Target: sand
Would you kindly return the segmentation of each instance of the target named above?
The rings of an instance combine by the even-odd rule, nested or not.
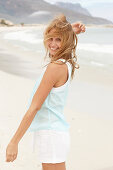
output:
[[[113,110],[112,106],[113,100],[113,77],[111,73],[90,67],[81,66],[80,70],[76,70],[75,77],[71,85],[67,102],[64,113],[68,122],[70,123],[71,145],[70,153],[66,162],[67,170],[113,170]],[[9,163],[5,162],[5,153],[8,143],[11,139],[19,125],[25,113],[26,113],[27,103],[34,85],[35,81],[29,78],[25,78],[20,75],[15,75],[11,73],[2,68],[0,72],[0,169],[3,170],[26,170],[41,170],[41,165],[36,154],[32,152],[31,139],[32,141],[32,133],[25,133],[19,144],[19,150],[17,159],[13,162]],[[17,49],[4,42],[0,39],[0,43],[2,48],[6,53],[1,52],[0,57],[4,54],[5,55],[15,55],[17,53]],[[23,52],[18,48],[18,55],[25,58],[27,53],[29,57],[31,55],[35,56],[33,53]]]

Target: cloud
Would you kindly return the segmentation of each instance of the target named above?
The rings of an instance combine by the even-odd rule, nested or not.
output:
[[[35,11],[37,12],[33,12],[30,16],[29,14],[29,17],[33,17],[41,15],[46,15],[51,13],[47,11]]]

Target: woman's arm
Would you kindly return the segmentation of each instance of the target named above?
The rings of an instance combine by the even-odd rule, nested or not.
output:
[[[60,69],[62,72],[61,67],[62,66],[54,63],[50,63],[47,68],[44,74],[40,84],[38,88],[33,97],[32,102],[28,110],[24,116],[17,130],[7,147],[6,152],[6,161],[9,162],[14,160],[17,156],[18,149],[17,148],[19,142],[29,127],[37,112],[41,107],[49,93],[58,80],[60,76]]]
[[[20,140],[30,125],[36,114],[38,110],[40,110],[41,107],[49,93],[54,85],[58,79],[59,72],[58,74],[58,72],[60,65],[52,63],[50,63],[47,68],[45,72],[38,88],[34,95],[30,106],[28,110],[24,116],[17,131],[11,141],[13,143],[19,143]]]
[[[85,32],[86,29],[84,24],[79,22],[75,22],[77,23],[73,23],[71,24],[74,32],[76,33],[74,34],[79,34]]]

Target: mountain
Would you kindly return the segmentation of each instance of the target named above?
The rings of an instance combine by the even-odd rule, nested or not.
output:
[[[30,23],[28,24],[37,23],[48,23],[54,17],[58,14],[60,13],[64,13],[69,21],[72,22],[81,21],[85,24],[113,24],[109,20],[101,18],[93,17],[92,17],[88,11],[84,9],[78,4],[77,5],[75,4],[73,8],[73,10],[70,3],[70,8],[65,8],[63,4],[63,6],[59,6],[58,4],[50,4],[46,2],[43,0],[0,0],[0,18],[4,18],[8,20],[10,20],[14,23]],[[77,10],[74,10],[75,9]]]
[[[74,3],[66,3],[62,2],[58,2],[55,4],[61,7],[66,9],[73,10],[75,12],[77,12],[88,16],[92,16],[91,15],[88,10],[84,8],[78,3],[72,4]]]

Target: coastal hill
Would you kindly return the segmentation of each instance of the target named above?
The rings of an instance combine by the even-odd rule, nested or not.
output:
[[[58,2],[55,4],[63,8],[71,10],[75,12],[76,11],[78,13],[86,15],[91,16],[91,15],[88,10],[82,7],[79,3],[74,3],[76,4],[72,3],[66,3],[62,2]]]
[[[3,19],[9,20],[16,24],[22,23],[29,24],[45,24],[49,21],[55,16],[60,13],[64,13],[66,15],[70,22],[74,22],[79,21],[83,22],[85,24],[94,24],[101,25],[108,24],[113,24],[112,22],[106,19],[91,16],[91,14],[84,8],[79,4],[78,3],[73,5],[72,3],[68,4],[68,8],[66,8],[66,4],[61,5],[61,3],[57,4],[52,4],[48,3],[43,0],[0,0],[0,18],[5,18]]]

